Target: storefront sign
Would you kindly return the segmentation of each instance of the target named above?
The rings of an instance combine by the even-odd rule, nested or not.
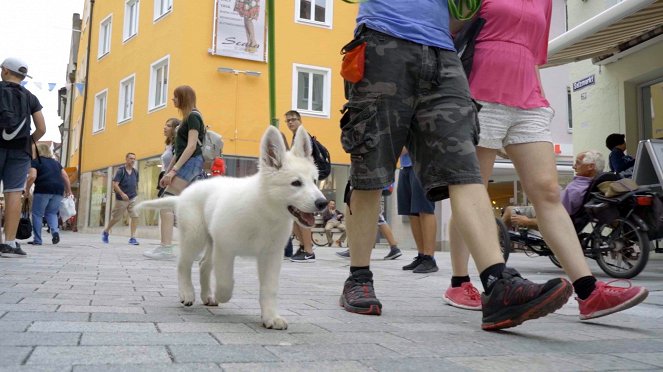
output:
[[[216,13],[214,29],[214,44],[210,52],[213,54],[257,61],[265,61],[266,48],[265,7],[265,0],[216,0]]]
[[[592,75],[587,77],[573,83],[573,90],[574,92],[581,89],[591,85],[595,84],[595,75]]]

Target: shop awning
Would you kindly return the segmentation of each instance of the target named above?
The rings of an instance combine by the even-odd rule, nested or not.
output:
[[[550,41],[547,67],[560,65],[592,58],[605,57],[622,52],[639,44],[660,36],[663,31],[663,0],[627,0],[615,5],[572,29]]]

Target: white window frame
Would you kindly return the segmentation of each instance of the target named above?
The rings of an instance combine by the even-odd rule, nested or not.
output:
[[[150,80],[148,102],[148,111],[153,111],[166,106],[168,98],[168,75],[170,71],[170,56],[168,55],[151,64],[150,71]],[[165,74],[161,77],[161,81],[158,81],[159,77],[159,69],[166,66]],[[160,93],[161,97],[155,96]],[[163,101],[159,100],[160,97]]]
[[[93,122],[93,126],[92,130],[93,134],[98,133],[104,130],[106,125],[106,121],[108,101],[108,89],[104,89],[95,95],[95,101]]]
[[[111,48],[112,28],[112,13],[100,22],[99,26],[98,49],[98,54],[97,56],[99,60],[106,55],[110,53]]]
[[[295,0],[295,11],[294,18],[296,23],[304,24],[331,29],[333,24],[333,0],[326,0],[325,15],[325,22],[315,21],[315,0]],[[301,5],[301,1],[308,1],[312,3],[311,12],[311,19],[301,18],[300,15]]]
[[[140,0],[126,0],[125,4],[124,17],[123,38],[124,43],[138,33]],[[133,14],[131,11],[133,7],[134,9]]]
[[[120,81],[119,85],[118,106],[117,120],[118,124],[120,124],[129,121],[133,118],[134,107],[135,85],[135,74],[133,74]]]
[[[173,6],[173,0],[154,0],[154,14],[153,21],[155,22],[157,21],[166,15],[172,12]]]
[[[293,109],[305,115],[326,118],[330,118],[331,94],[331,69],[323,67],[299,64],[293,64],[293,74],[292,105]],[[299,108],[297,100],[298,96],[298,80],[299,72],[305,72],[311,74],[318,74],[323,75],[322,107],[321,111],[312,110],[312,95],[313,91],[312,87],[313,83],[313,79],[309,79],[309,87],[308,108]]]

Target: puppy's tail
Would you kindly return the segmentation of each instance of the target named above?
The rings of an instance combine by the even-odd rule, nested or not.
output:
[[[134,208],[137,211],[144,209],[174,209],[177,204],[179,197],[177,196],[169,196],[167,197],[144,201],[137,204]]]

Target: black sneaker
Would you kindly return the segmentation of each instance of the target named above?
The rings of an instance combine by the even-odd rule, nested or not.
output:
[[[4,243],[0,243],[0,257],[2,257],[8,254],[13,252],[13,248],[8,245]]]
[[[384,258],[384,260],[393,260],[401,256],[402,254],[402,253],[400,249],[395,247],[391,247],[390,251]]]
[[[429,256],[423,256],[421,262],[417,267],[413,269],[413,273],[431,273],[436,272],[439,270],[433,257]]]
[[[52,244],[54,244],[54,245],[59,243],[60,239],[59,233],[53,233],[52,236]]]
[[[567,280],[562,278],[551,279],[544,284],[537,284],[522,278],[515,269],[508,268],[502,273],[502,278],[496,281],[490,295],[481,294],[483,316],[482,323],[482,330],[497,330],[516,326],[527,320],[539,318],[555,311],[563,306],[567,302],[573,291],[571,283]]]
[[[339,303],[346,311],[366,315],[381,315],[381,311],[382,305],[375,295],[371,271],[367,269],[362,269],[350,274],[344,285],[343,293],[340,297]]]
[[[313,253],[310,254],[301,249],[289,259],[293,262],[304,263],[311,263],[315,262],[315,254]]]
[[[338,256],[345,258],[350,258],[350,251],[351,250],[347,249],[346,250],[334,253]]]
[[[6,257],[24,257],[28,254],[20,248],[20,244],[18,243],[14,243],[16,244],[16,248],[12,248],[7,245],[7,247],[9,247],[10,251],[5,253],[4,251],[3,254]]]
[[[423,258],[423,256],[421,255],[419,255],[414,258],[413,262],[409,264],[402,267],[403,270],[412,270],[416,268],[422,262]]]

